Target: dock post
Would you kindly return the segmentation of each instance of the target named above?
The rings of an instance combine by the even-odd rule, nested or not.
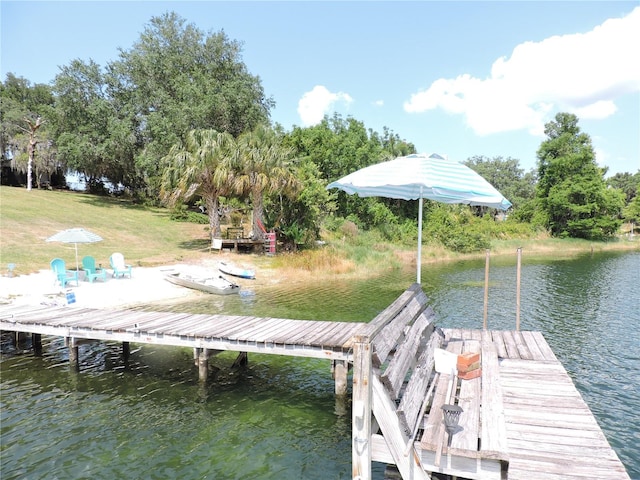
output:
[[[198,364],[200,353],[202,349],[198,347],[194,347],[193,349],[193,353],[194,365],[197,366],[198,366]]]
[[[34,352],[35,356],[41,356],[42,354],[42,345],[41,334],[33,333],[32,334],[32,345]]]
[[[69,366],[72,371],[79,372],[79,348],[75,338],[73,337],[65,337],[65,343],[68,347],[69,351]]]
[[[232,365],[232,368],[245,367],[248,365],[248,353],[246,352],[239,352],[239,353],[236,359]]]
[[[352,404],[352,477],[361,480],[371,480],[372,476],[371,464],[372,460],[372,447],[370,443],[371,436],[372,378],[372,358],[371,345],[369,337],[360,335],[353,338],[353,381]]]
[[[129,361],[130,351],[130,343],[128,342],[123,342],[122,345],[122,351],[124,362],[128,362]]]
[[[333,376],[335,383],[335,394],[341,396],[347,394],[347,387],[348,365],[347,361],[343,360],[333,360]]]
[[[483,318],[483,330],[487,330],[488,305],[489,274],[490,254],[490,249],[486,249],[485,269],[484,290],[484,295]]]
[[[199,381],[205,383],[207,379],[208,375],[208,368],[209,350],[205,348],[199,348],[198,363],[199,377]]]

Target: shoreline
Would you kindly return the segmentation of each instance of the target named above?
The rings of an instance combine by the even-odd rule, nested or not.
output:
[[[40,270],[36,273],[10,277],[6,275],[0,276],[0,303],[22,304],[67,305],[71,307],[117,309],[159,302],[183,301],[200,296],[202,292],[175,285],[165,280],[165,272],[178,270],[199,274],[218,275],[217,262],[228,261],[258,270],[257,280],[250,280],[255,286],[294,281],[321,281],[328,276],[339,275],[346,277],[355,276],[359,278],[378,275],[390,265],[383,265],[353,264],[349,272],[334,272],[330,266],[323,268],[301,268],[287,258],[285,253],[280,257],[226,253],[220,254],[203,253],[182,263],[150,266],[134,266],[132,278],[112,278],[108,269],[107,281],[96,280],[92,283],[81,281],[62,288],[57,283],[51,270]],[[531,260],[574,258],[581,255],[611,252],[627,252],[640,251],[640,240],[622,240],[614,243],[588,244],[577,244],[556,239],[546,239],[535,243],[522,241],[524,259]],[[487,253],[457,254],[425,246],[422,255],[422,265],[484,259]],[[416,251],[402,249],[391,252],[402,267],[408,270],[415,269]],[[515,259],[517,247],[502,244],[491,250],[491,257],[503,260],[510,257]],[[67,293],[73,293],[75,298],[71,304],[67,300]]]

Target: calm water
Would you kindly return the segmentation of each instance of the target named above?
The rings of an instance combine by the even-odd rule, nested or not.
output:
[[[123,364],[117,344],[94,344],[81,347],[81,373],[70,373],[62,340],[45,337],[44,356],[38,359],[29,352],[17,352],[4,345],[1,369],[0,411],[2,479],[59,479],[168,478],[193,479],[335,479],[350,478],[350,405],[335,399],[328,362],[266,355],[251,355],[247,369],[231,369],[234,358],[230,353],[212,359],[212,380],[207,387],[199,387],[190,349],[144,346],[133,351],[128,365]],[[583,395],[632,478],[640,478],[640,315],[640,253],[596,255],[569,261],[528,262],[525,251],[522,276],[521,328],[542,331]],[[393,271],[381,278],[359,282],[332,281],[321,285],[291,284],[256,288],[248,281],[241,295],[228,297],[206,296],[199,302],[171,306],[172,310],[297,318],[356,321],[370,320],[414,280],[413,274]],[[442,326],[482,327],[484,261],[424,268],[423,287],[432,300]],[[513,329],[515,325],[515,258],[492,262],[489,301],[489,328]],[[376,467],[376,475],[381,476],[382,467]]]

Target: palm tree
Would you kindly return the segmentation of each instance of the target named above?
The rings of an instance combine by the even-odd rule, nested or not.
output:
[[[198,193],[205,202],[212,238],[221,236],[219,208],[219,197],[232,194],[234,173],[234,162],[236,158],[237,148],[234,138],[229,133],[220,133],[214,130],[192,130],[187,135],[183,145],[174,145],[163,159],[168,165],[163,172],[161,193],[163,199],[170,207],[181,201],[187,201]]]
[[[237,192],[243,194],[249,194],[253,206],[252,238],[257,239],[261,237],[264,205],[264,194],[280,192],[284,194],[296,192],[300,187],[300,183],[292,172],[290,166],[293,161],[294,152],[292,148],[283,146],[280,138],[274,130],[265,125],[259,125],[253,131],[245,132],[238,137],[239,170],[237,176],[234,180]]]

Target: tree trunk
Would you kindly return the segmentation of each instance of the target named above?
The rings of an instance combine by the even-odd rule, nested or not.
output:
[[[218,209],[219,205],[219,200],[217,196],[206,197],[206,203],[207,211],[209,219],[209,223],[211,236],[211,240],[216,237],[220,238],[221,236],[220,218]]]
[[[262,191],[254,189],[252,193],[253,213],[252,235],[252,239],[256,240],[264,237],[262,228],[263,226],[263,204]]]
[[[39,128],[43,122],[39,116],[34,124],[29,118],[25,118],[25,120],[29,126],[29,140],[28,153],[27,176],[27,189],[29,192],[32,188],[32,176],[33,164],[35,153],[36,146],[38,142],[36,138],[36,133]]]

